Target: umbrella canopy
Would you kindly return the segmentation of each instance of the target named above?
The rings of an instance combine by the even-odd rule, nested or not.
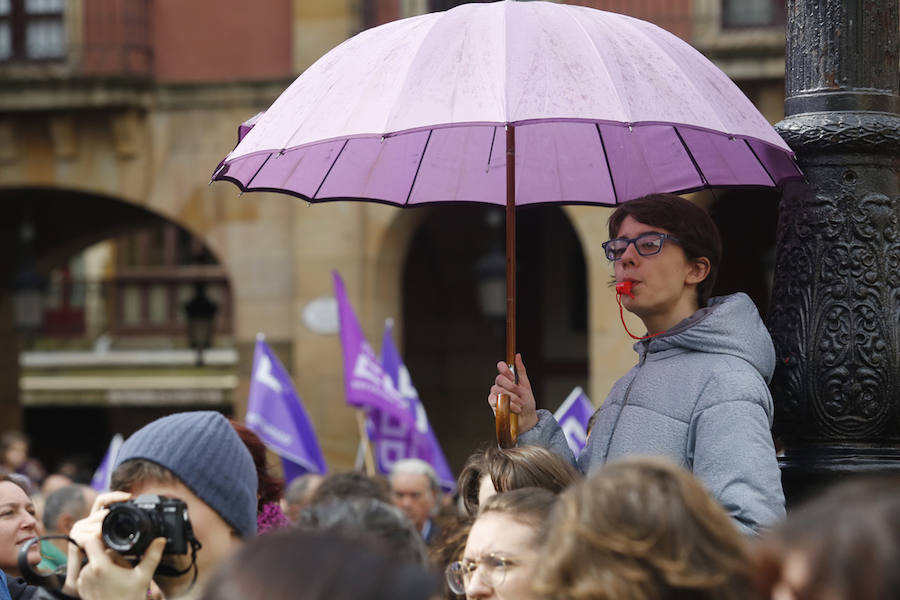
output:
[[[709,187],[773,187],[800,175],[791,150],[731,80],[690,45],[650,23],[613,13],[556,3],[503,1],[490,4],[466,4],[453,9],[397,21],[362,32],[330,51],[300,76],[265,113],[244,124],[238,145],[218,166],[212,179],[232,181],[244,191],[282,191],[312,202],[348,199],[376,201],[405,206],[442,202],[480,202],[507,206],[507,362],[512,365],[515,352],[515,206],[549,203],[583,203],[612,205],[652,193],[683,193]],[[497,438],[504,447],[516,442],[516,417],[508,412],[508,398],[500,395],[497,413]]]
[[[684,41],[652,24],[625,16],[583,7],[544,2],[501,2],[471,5],[397,21],[362,32],[329,52],[300,76],[257,121],[212,177],[235,182],[244,191],[285,191],[310,201],[361,199],[404,205],[453,201],[506,204],[504,125],[516,126],[516,205],[556,202],[614,204],[654,192],[682,193],[707,187],[774,186],[799,174],[790,150],[767,121],[726,75]]]

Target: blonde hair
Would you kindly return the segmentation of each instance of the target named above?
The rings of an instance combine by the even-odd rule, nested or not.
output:
[[[594,475],[561,494],[550,521],[542,555],[546,557],[539,565],[534,584],[538,598],[561,600],[666,600],[676,598],[731,600],[754,598],[748,544],[724,511],[692,475],[664,459],[641,457],[613,462],[596,471]]]

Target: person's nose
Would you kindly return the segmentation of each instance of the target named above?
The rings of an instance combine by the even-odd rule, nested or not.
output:
[[[635,242],[631,242],[625,249],[619,262],[624,265],[633,266],[638,261],[640,256],[637,250]]]
[[[479,566],[472,574],[465,589],[467,600],[478,599],[485,599],[494,597],[494,591],[492,586],[490,586],[482,575],[482,570]]]
[[[20,528],[24,530],[36,530],[38,525],[37,521],[35,517],[29,513],[25,512],[21,523]]]

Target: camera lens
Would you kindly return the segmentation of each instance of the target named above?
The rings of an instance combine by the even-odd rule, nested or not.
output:
[[[112,507],[109,514],[105,517],[102,526],[102,538],[106,546],[124,555],[141,555],[153,538],[153,524],[151,519],[145,511],[129,506],[120,505]]]

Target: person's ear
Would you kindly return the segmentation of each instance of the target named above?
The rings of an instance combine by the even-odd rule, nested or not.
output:
[[[704,257],[700,257],[691,263],[685,279],[685,283],[691,285],[697,285],[706,279],[711,270],[711,264],[708,258]]]
[[[61,532],[64,535],[68,535],[70,531],[76,520],[73,516],[68,513],[62,513],[58,518],[56,526],[57,530]]]

